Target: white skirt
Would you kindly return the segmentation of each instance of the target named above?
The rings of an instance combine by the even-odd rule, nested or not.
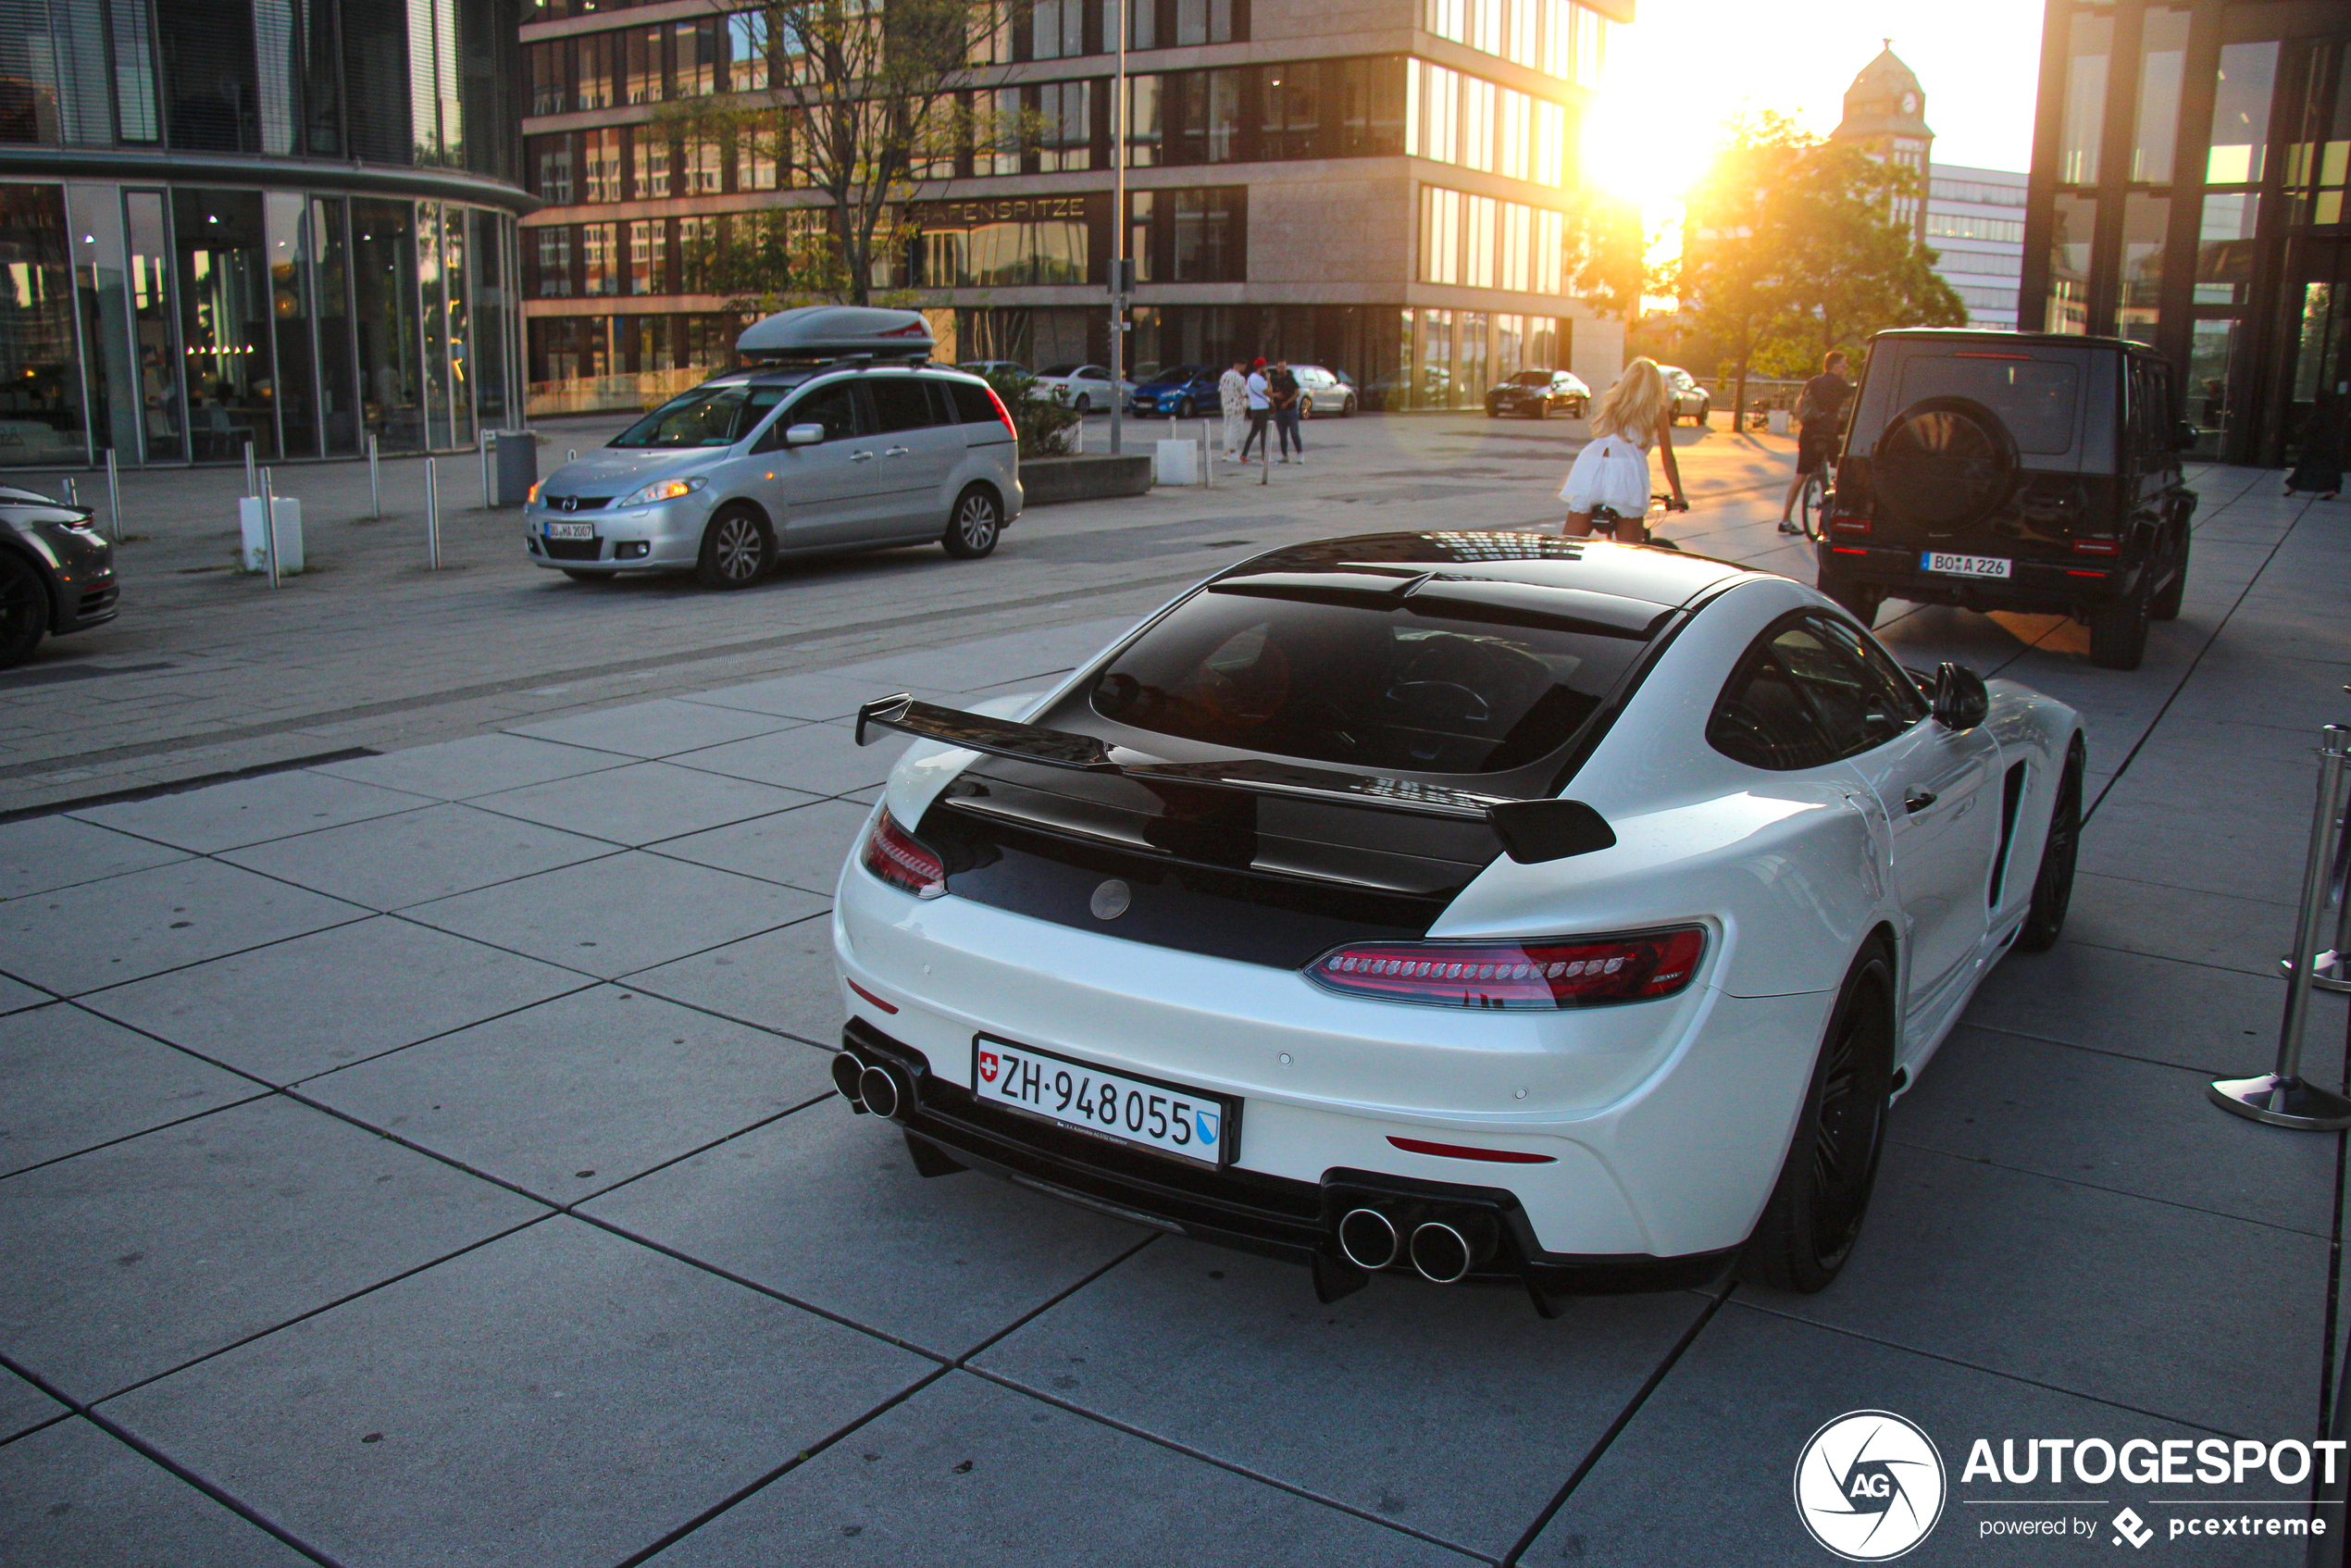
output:
[[[1621,435],[1608,435],[1593,441],[1578,454],[1558,494],[1571,512],[1584,513],[1603,505],[1623,517],[1643,518],[1649,509],[1651,493],[1648,452]]]

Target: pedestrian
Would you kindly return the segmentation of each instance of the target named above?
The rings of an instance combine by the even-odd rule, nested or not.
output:
[[[1669,510],[1687,510],[1674,454],[1671,424],[1673,397],[1656,363],[1645,356],[1630,362],[1617,380],[1595,403],[1588,419],[1594,438],[1578,454],[1558,495],[1570,507],[1562,530],[1567,537],[1589,537],[1594,529],[1596,509],[1612,514],[1611,528],[1618,542],[1641,543],[1647,540],[1646,519],[1651,494],[1648,453],[1652,446],[1659,448],[1671,492]]]
[[[1217,385],[1224,421],[1223,437],[1223,455],[1226,461],[1238,462],[1247,405],[1246,361],[1236,360],[1225,369]]]
[[[1270,384],[1265,372],[1266,361],[1261,357],[1255,359],[1245,382],[1245,403],[1248,423],[1248,430],[1241,446],[1241,461],[1247,462],[1251,445],[1258,447],[1261,461],[1270,461],[1271,454],[1267,435],[1271,408]]]
[[[2342,490],[2347,413],[2351,408],[2342,392],[2320,392],[2302,431],[2297,465],[2285,480],[2285,494],[2290,497],[2300,492],[2317,493],[2321,500],[2333,501]]]
[[[1282,463],[1290,463],[1294,448],[1297,463],[1303,465],[1303,449],[1300,430],[1300,385],[1287,360],[1278,360],[1269,379],[1269,395],[1275,425],[1279,437]]]
[[[1797,468],[1785,495],[1779,532],[1791,535],[1800,531],[1791,514],[1807,479],[1834,460],[1842,439],[1845,415],[1853,388],[1844,376],[1848,359],[1842,350],[1832,350],[1824,356],[1822,373],[1809,380],[1802,389],[1795,412],[1799,429]]]

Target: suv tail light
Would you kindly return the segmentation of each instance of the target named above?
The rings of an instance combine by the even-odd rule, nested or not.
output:
[[[1334,990],[1395,1002],[1482,1009],[1559,1009],[1661,998],[1680,992],[1691,981],[1705,944],[1703,927],[1686,927],[1622,937],[1541,939],[1524,941],[1445,941],[1354,944],[1333,951],[1307,967],[1308,977]]]
[[[1018,432],[1012,417],[1000,395],[992,385],[984,387],[999,417],[1008,433],[1017,440]]]
[[[1831,514],[1830,528],[1834,532],[1866,535],[1872,531],[1872,520],[1868,516],[1860,514]]]
[[[880,880],[919,898],[931,899],[946,893],[944,862],[935,852],[903,830],[885,808],[879,814],[861,850],[861,861],[865,867]]]
[[[2071,550],[2076,554],[2108,556],[2119,555],[2121,547],[2119,536],[2112,534],[2086,534],[2075,537],[2071,542]]]

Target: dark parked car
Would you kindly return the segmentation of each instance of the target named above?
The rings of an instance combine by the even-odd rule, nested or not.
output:
[[[1139,417],[1163,417],[1188,419],[1204,417],[1221,417],[1218,383],[1224,366],[1179,365],[1163,367],[1138,384],[1128,403],[1131,413]]]
[[[1818,555],[1818,586],[1868,624],[1887,595],[1930,604],[2069,615],[2089,625],[2091,662],[2108,668],[2134,669],[2142,659],[2149,620],[2176,617],[2186,580],[2195,494],[2183,484],[2178,393],[2171,366],[2146,346],[2118,339],[1948,330],[1901,330],[1872,340]]]
[[[117,616],[118,592],[113,564],[113,546],[95,530],[89,509],[63,504],[29,490],[0,485],[0,668],[29,660],[44,635],[70,633],[108,622]]]
[[[1591,400],[1588,386],[1571,372],[1558,369],[1523,369],[1512,374],[1486,393],[1486,410],[1490,417],[1517,417],[1542,419],[1558,411],[1574,418],[1584,416]]]

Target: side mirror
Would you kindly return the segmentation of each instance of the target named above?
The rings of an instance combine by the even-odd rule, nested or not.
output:
[[[1953,731],[1965,731],[1983,724],[1988,716],[1989,697],[1984,679],[1972,670],[1956,663],[1945,662],[1939,666],[1932,703],[1932,713],[1935,722]]]
[[[795,424],[787,429],[784,439],[786,446],[803,446],[822,443],[826,438],[825,426],[816,423]]]

